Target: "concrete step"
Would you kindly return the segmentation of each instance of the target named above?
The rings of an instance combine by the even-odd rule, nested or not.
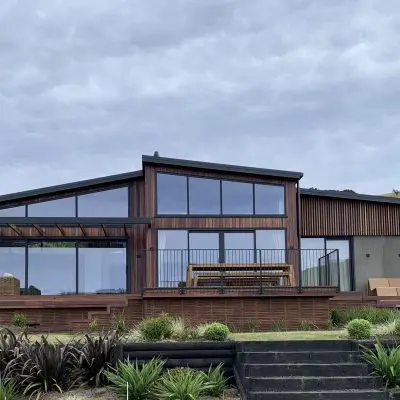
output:
[[[275,351],[279,352],[298,351],[357,351],[357,345],[349,340],[295,340],[291,341],[255,341],[239,342],[235,345],[238,352],[264,352]]]
[[[292,351],[282,352],[278,351],[262,352],[258,351],[254,352],[238,352],[237,357],[238,363],[255,364],[279,364],[288,363],[292,364],[297,363],[317,363],[328,364],[345,363],[360,362],[360,355],[358,351],[337,351]]]
[[[244,386],[250,390],[257,392],[274,392],[317,391],[326,391],[337,390],[339,387],[341,390],[356,389],[360,390],[375,389],[382,389],[383,385],[381,379],[376,377],[362,377],[358,376],[336,377],[320,377],[298,376],[296,377],[247,377],[243,379]]]
[[[384,391],[376,390],[337,390],[338,391],[300,392],[297,391],[293,392],[249,392],[247,399],[250,400],[387,400],[387,395]]]
[[[369,376],[368,364],[359,363],[325,364],[302,363],[300,364],[243,364],[242,367],[243,376],[248,377],[281,377],[286,376],[290,377],[303,376],[319,377],[318,376],[332,377],[355,376]]]

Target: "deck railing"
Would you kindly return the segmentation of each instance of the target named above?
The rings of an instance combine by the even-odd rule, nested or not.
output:
[[[140,253],[142,277],[142,292],[157,292],[186,294],[191,293],[215,292],[219,293],[236,292],[248,292],[261,294],[278,293],[296,293],[306,291],[338,291],[340,282],[339,255],[338,250],[290,249],[260,249],[256,250],[244,249],[234,249],[221,251],[217,249],[170,249],[166,250],[147,250]]]

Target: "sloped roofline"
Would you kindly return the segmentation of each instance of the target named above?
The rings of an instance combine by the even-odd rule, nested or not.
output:
[[[300,189],[300,195],[306,196],[310,196],[332,198],[348,200],[361,201],[381,203],[394,204],[400,204],[400,198],[386,196],[372,195],[353,193],[349,192],[333,191],[329,190],[307,189]]]
[[[140,178],[144,175],[142,170],[130,172],[103,177],[85,180],[64,184],[46,187],[30,190],[13,193],[0,196],[0,206],[4,203],[9,203],[9,202],[26,200],[31,198],[49,194],[58,194],[78,189],[95,187],[110,183],[120,183],[134,179]]]
[[[215,163],[180,159],[168,158],[156,156],[143,155],[142,160],[143,164],[151,164],[177,167],[181,167],[214,171],[226,172],[261,176],[265,176],[299,180],[303,177],[303,173],[299,172],[268,169],[259,168]]]

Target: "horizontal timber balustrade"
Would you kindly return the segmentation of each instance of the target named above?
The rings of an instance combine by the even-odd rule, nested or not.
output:
[[[340,274],[338,250],[280,249],[223,249],[191,249],[143,250],[138,256],[142,274],[142,290],[145,295],[156,294],[196,295],[216,294],[287,295],[291,294],[296,295],[303,292],[318,293],[335,292],[339,291]]]

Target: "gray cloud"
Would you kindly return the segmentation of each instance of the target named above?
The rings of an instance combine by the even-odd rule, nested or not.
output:
[[[305,173],[303,185],[338,189],[351,188],[360,192],[381,193],[400,186],[398,178],[400,141],[398,105],[400,101],[400,40],[400,5],[397,0],[339,0],[333,3],[314,0],[283,0],[278,2],[226,0],[133,1],[129,0],[41,0],[23,3],[17,0],[1,0],[0,5],[0,194],[9,192],[132,170],[140,166],[140,154],[159,150],[162,155],[273,168],[299,170]]]

